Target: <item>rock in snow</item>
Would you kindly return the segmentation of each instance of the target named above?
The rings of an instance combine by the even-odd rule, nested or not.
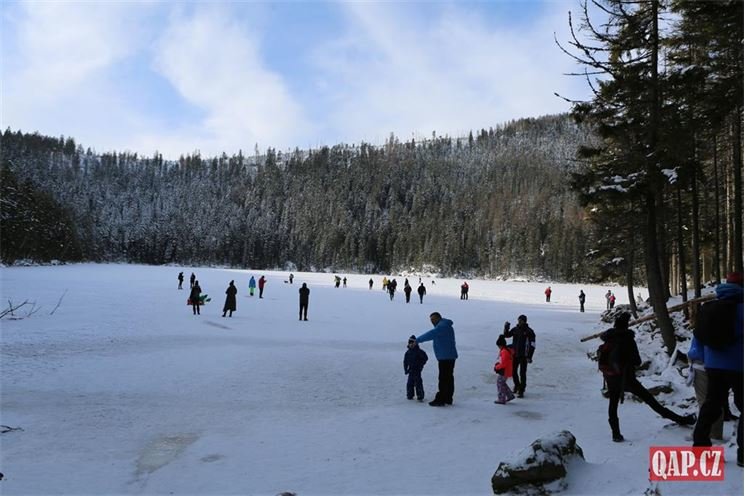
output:
[[[583,451],[577,444],[575,436],[571,432],[565,430],[548,437],[535,440],[530,446],[518,453],[512,462],[501,462],[492,478],[492,487],[495,494],[502,494],[508,492],[522,492],[532,494],[550,493],[550,489],[544,487],[544,485],[565,477],[567,473],[566,466],[573,459],[577,457],[584,461]]]

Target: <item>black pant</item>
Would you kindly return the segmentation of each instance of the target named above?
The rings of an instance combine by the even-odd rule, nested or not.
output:
[[[423,294],[418,295],[420,296],[420,304],[423,304]]]
[[[515,392],[520,393],[520,392],[524,393],[525,391],[527,380],[527,357],[514,357],[513,362],[513,373],[512,375],[515,386]]]
[[[299,317],[301,319],[305,318],[303,319],[307,320],[308,304],[308,302],[300,302]]]
[[[438,368],[439,372],[438,379],[438,391],[436,394],[435,401],[439,401],[448,404],[452,404],[454,392],[454,373],[455,359],[451,360],[438,360]]]
[[[582,312],[586,311],[584,309],[584,302],[581,302],[580,305],[580,312],[584,313]]]
[[[199,304],[192,304],[193,310],[193,314],[196,315],[200,314],[200,311]]]
[[[613,376],[605,376],[609,396],[608,417],[611,421],[618,420],[618,416],[617,411],[619,403],[624,391],[630,392],[640,399],[660,415],[669,420],[679,423],[684,423],[685,417],[677,414],[661,405],[647,389],[638,381],[634,375],[628,374],[625,377],[621,375]]]
[[[415,393],[416,391],[416,397],[420,400],[424,398],[423,382],[421,375],[421,371],[416,372],[410,371],[408,375],[406,390],[408,399],[413,399]]]
[[[410,301],[410,293],[405,293],[406,299],[406,303],[409,303]]]
[[[710,433],[710,428],[722,413],[722,406],[728,399],[729,389],[733,388],[735,404],[740,413],[737,430],[737,458],[742,461],[743,453],[743,372],[718,369],[706,369],[708,383],[706,399],[700,410],[697,423],[693,435],[693,446],[711,446]]]
[[[263,287],[260,287],[259,290],[259,297],[262,298],[263,298]]]

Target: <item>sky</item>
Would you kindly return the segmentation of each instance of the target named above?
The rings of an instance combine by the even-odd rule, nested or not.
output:
[[[77,142],[98,152],[127,150],[150,156],[156,151],[171,159],[197,150],[206,156],[273,147],[281,150],[360,142],[382,144],[393,132],[401,141],[438,135],[460,136],[514,119],[564,112],[570,108],[555,92],[574,99],[588,98],[589,90],[583,79],[564,75],[578,68],[554,43],[554,33],[561,42],[568,39],[567,11],[579,9],[575,0],[497,0],[483,2],[0,2],[1,60],[0,126],[4,129],[74,137]]]

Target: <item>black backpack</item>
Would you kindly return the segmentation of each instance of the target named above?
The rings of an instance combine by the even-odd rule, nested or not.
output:
[[[724,349],[736,343],[735,329],[738,309],[738,302],[729,300],[715,300],[703,304],[697,313],[694,334],[699,343],[714,349]]]

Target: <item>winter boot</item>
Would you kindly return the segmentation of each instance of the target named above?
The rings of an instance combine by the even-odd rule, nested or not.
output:
[[[625,440],[621,433],[620,434],[619,419],[617,418],[615,419],[609,419],[608,421],[610,425],[612,432],[612,440],[615,442],[622,442]]]

